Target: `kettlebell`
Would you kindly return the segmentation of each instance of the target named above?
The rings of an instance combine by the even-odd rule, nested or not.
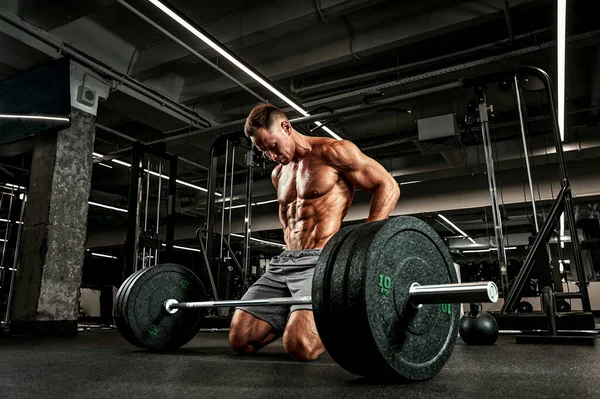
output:
[[[459,332],[461,339],[468,345],[493,345],[496,341],[498,337],[499,331],[498,325],[494,317],[492,317],[489,313],[482,311],[481,304],[479,303],[470,303],[470,312],[462,316],[460,321]]]

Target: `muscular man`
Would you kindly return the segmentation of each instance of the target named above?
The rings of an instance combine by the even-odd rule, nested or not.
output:
[[[286,246],[282,254],[272,259],[268,270],[244,295],[243,300],[276,297],[311,296],[313,270],[320,252],[327,242],[339,229],[351,205],[356,188],[373,193],[370,210],[366,223],[387,218],[399,199],[400,193],[399,186],[390,174],[379,163],[365,155],[350,141],[302,135],[295,130],[283,112],[271,105],[262,104],[255,107],[248,116],[245,126],[245,133],[257,148],[278,164],[272,172],[272,181],[276,189],[279,203],[279,217],[283,228]],[[239,353],[252,353],[282,336],[284,349],[298,360],[314,360],[325,350],[316,330],[311,305],[293,305],[295,306],[238,307],[233,315],[229,337],[233,350]]]

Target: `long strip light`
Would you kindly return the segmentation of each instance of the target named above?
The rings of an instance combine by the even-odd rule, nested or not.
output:
[[[8,220],[6,219],[0,218],[0,222],[13,223],[13,221]],[[15,223],[19,224],[23,224],[23,222],[19,221],[14,221],[14,224]]]
[[[88,201],[88,204],[91,205],[100,207],[126,213],[129,211],[127,209],[119,208],[111,206],[104,204]]]
[[[488,248],[486,249],[467,250],[463,250],[462,253],[472,253],[487,252],[496,251],[499,249],[495,248]],[[509,250],[513,250],[518,248],[516,247],[507,247],[504,249]]]
[[[261,205],[271,203],[278,202],[277,198],[273,200],[263,201],[250,204],[253,206]],[[245,207],[247,205],[234,205],[236,206],[226,207],[224,208],[225,210],[241,208]]]
[[[566,54],[566,0],[558,0],[557,3],[557,84],[558,93],[557,98],[558,112],[558,123],[561,140],[564,143],[565,131],[565,92],[566,64],[565,60]],[[565,233],[564,212],[560,218],[560,236],[563,237]]]
[[[566,75],[565,71],[566,39],[566,0],[557,0],[557,67],[558,111],[558,122],[561,141],[564,141],[565,109],[565,79]]]
[[[268,90],[289,105],[303,116],[311,116],[308,112],[282,93],[260,76],[247,67],[232,55],[208,37],[199,31],[176,13],[161,2],[157,0],[148,0],[154,5],[163,12],[213,49]],[[343,139],[327,127],[323,126],[322,129],[338,140]],[[322,123],[318,121],[314,123],[321,128]]]
[[[452,227],[457,231],[465,238],[466,238],[471,242],[474,244],[477,244],[475,240],[469,236],[457,226],[449,220],[443,215],[438,213],[438,216]]]
[[[251,237],[250,238],[251,242],[252,241],[261,243],[269,245],[277,246],[283,248],[285,248],[286,245],[274,242],[258,239]],[[235,234],[231,234],[231,235],[237,237],[242,238],[244,237],[243,235]]]
[[[181,185],[196,189],[205,192],[209,191],[205,188],[201,187],[188,182],[177,179],[176,182]],[[169,180],[169,176],[145,169],[144,168],[144,172],[150,173],[150,174],[155,176],[160,177],[166,180]],[[131,168],[131,164],[117,159],[110,160],[115,163],[126,167]],[[101,158],[103,155],[94,151],[92,156]],[[215,194],[218,196],[222,196],[221,193],[216,192]]]
[[[203,252],[199,249],[193,248],[180,246],[174,245],[173,244],[173,248],[178,249],[195,252]],[[165,247],[166,247],[166,244],[163,243],[162,246]]]
[[[0,114],[0,118],[5,119],[20,119],[37,120],[41,120],[62,121],[69,122],[70,120],[69,118],[59,117],[54,117],[35,115],[24,115],[4,114]]]
[[[116,256],[106,255],[107,254],[93,253],[92,251],[91,255],[94,256],[103,258],[118,259]]]
[[[25,187],[16,185],[9,183],[4,183],[4,187],[5,186],[16,189],[24,190],[28,189]]]

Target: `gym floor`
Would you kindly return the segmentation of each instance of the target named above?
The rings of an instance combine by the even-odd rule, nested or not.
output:
[[[228,345],[227,332],[202,332],[176,354],[151,354],[130,345],[116,331],[95,329],[72,338],[47,338],[13,337],[0,339],[0,398],[161,397],[220,397],[224,398],[317,397],[336,398],[340,397],[467,398],[522,398],[597,397],[600,387],[600,347],[516,345],[512,336],[501,336],[494,347],[469,347],[458,341],[450,359],[442,371],[430,380],[416,383],[390,384],[369,381],[346,372],[326,354],[310,363],[296,361],[285,353],[280,339],[252,357],[233,354]]]

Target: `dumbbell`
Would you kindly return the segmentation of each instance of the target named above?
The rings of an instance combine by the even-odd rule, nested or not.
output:
[[[125,281],[117,294],[115,312],[118,329],[130,343],[143,348],[159,351],[177,349],[191,340],[198,332],[205,308],[248,306],[288,306],[302,304],[312,304],[315,321],[321,340],[332,359],[345,369],[357,375],[372,376],[388,376],[409,380],[424,380],[437,374],[449,359],[456,341],[460,314],[459,304],[465,302],[497,302],[499,288],[492,282],[459,284],[450,254],[436,232],[421,220],[411,217],[397,217],[382,221],[343,228],[328,241],[318,259],[313,276],[311,296],[296,298],[278,298],[245,300],[207,301],[200,281],[188,268],[173,264],[158,265],[137,271]]]

